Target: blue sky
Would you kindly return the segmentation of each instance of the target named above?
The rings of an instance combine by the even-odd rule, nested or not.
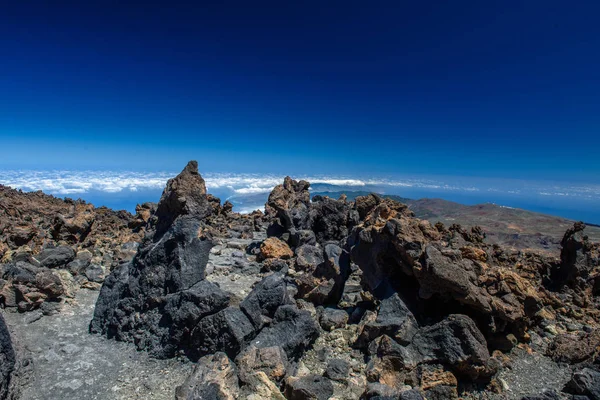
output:
[[[0,169],[76,169],[178,170],[190,159],[198,159],[201,171],[214,171],[360,175],[425,174],[600,182],[600,112],[600,3],[589,1],[443,1],[421,2],[386,1],[228,2],[90,2],[58,1],[9,2],[0,7],[0,137],[4,149]]]

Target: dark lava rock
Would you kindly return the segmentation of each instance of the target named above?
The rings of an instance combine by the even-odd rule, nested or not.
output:
[[[92,257],[92,253],[88,251],[81,251],[77,253],[77,254],[74,260],[70,262],[67,266],[67,268],[73,275],[77,275],[84,274],[86,269],[90,264]]]
[[[342,296],[344,288],[344,284],[349,274],[349,257],[348,253],[338,246],[330,243],[325,245],[323,250],[320,246],[304,245],[297,249],[296,269],[299,273],[295,279],[298,289],[298,296],[311,302],[316,305],[331,304],[337,304]]]
[[[334,391],[332,382],[327,378],[317,375],[309,375],[298,378],[296,377],[291,377],[286,380],[285,395],[288,400],[327,400],[333,395]]]
[[[317,243],[315,233],[311,230],[293,230],[291,236],[290,234],[290,239],[291,245],[295,247],[299,247],[305,245],[314,245]]]
[[[156,357],[169,357],[174,355],[174,348],[188,349],[189,343],[174,343],[171,336],[172,312],[164,312],[170,296],[188,291],[204,279],[206,266],[212,245],[210,241],[199,237],[207,217],[213,212],[202,177],[198,174],[196,162],[190,162],[178,176],[168,181],[154,216],[148,227],[148,234],[131,263],[125,264],[115,269],[106,279],[97,302],[93,320],[90,325],[90,332],[105,334],[120,340],[133,342],[141,349],[147,349]],[[180,328],[190,333],[198,322],[195,316],[188,319],[174,318],[190,324]],[[233,319],[233,314],[227,313],[227,317],[207,324],[207,327],[224,326]],[[217,301],[212,312],[217,313],[224,305]],[[203,302],[195,306],[204,307],[212,303]],[[187,299],[197,299],[193,293]],[[231,337],[239,339],[237,333]],[[176,335],[182,339],[187,335]],[[216,347],[206,344],[206,348]]]
[[[415,317],[402,300],[397,293],[396,293],[386,299],[382,300],[376,319],[371,322],[367,322],[363,327],[355,344],[359,347],[365,347],[374,339],[382,335],[387,335],[393,338],[401,344],[408,344],[416,333],[419,327]]]
[[[566,388],[567,391],[574,394],[587,396],[592,400],[600,400],[600,372],[589,368],[585,368],[581,370],[574,372],[571,380],[567,383]]]
[[[328,197],[314,196],[310,209],[309,216],[309,223],[310,228],[315,234],[317,242],[322,243],[329,241],[340,241],[345,239],[348,235],[351,228],[358,223],[358,213],[351,209],[351,204],[345,201],[334,200]]]
[[[8,398],[11,378],[15,367],[16,359],[9,332],[6,326],[4,319],[0,313],[0,399],[4,399]]]
[[[346,311],[332,308],[324,308],[320,315],[319,322],[322,328],[327,331],[332,330],[338,328],[343,328],[347,324],[349,317],[348,313]]]
[[[597,265],[597,260],[594,260],[591,250],[593,246],[586,236],[583,232],[586,226],[583,222],[576,222],[573,227],[567,230],[561,242],[562,249],[561,252],[561,262],[558,268],[553,274],[552,278],[555,281],[572,285],[579,280],[585,282],[593,268]]]
[[[191,333],[190,354],[192,359],[196,359],[204,355],[211,354],[220,351],[225,352],[230,358],[234,358],[254,335],[255,331],[251,323],[244,313],[238,307],[230,307],[206,317],[200,320]]]
[[[399,395],[399,400],[424,400],[424,399],[423,395],[416,390],[413,389],[401,392],[400,397]]]
[[[15,284],[31,284],[35,283],[36,278],[35,277],[39,269],[31,264],[23,261],[19,261],[14,264],[5,264],[2,270],[3,270],[2,278],[6,280],[11,281]]]
[[[281,346],[286,353],[289,359],[296,359],[319,337],[319,327],[308,311],[298,310],[296,306],[290,305],[284,305],[279,307],[275,313],[273,320],[270,326],[265,327],[255,338],[252,342],[253,346],[260,348],[264,347]]]
[[[287,176],[282,185],[277,185],[272,191],[269,196],[266,207],[267,211],[274,215],[278,220],[283,232],[288,232],[292,229],[299,230],[305,229],[308,225],[308,212],[310,205],[310,194],[309,190],[310,184],[306,181],[296,181]]]
[[[57,247],[47,248],[42,251],[37,257],[39,262],[40,262],[40,266],[48,268],[56,268],[65,266],[73,260],[75,259],[75,254],[74,250],[70,247],[66,246],[59,246]]]
[[[287,176],[283,184],[275,187],[270,195],[265,209],[279,221],[268,229],[268,235],[287,237],[293,246],[318,243],[324,244],[329,241],[339,242],[345,240],[351,228],[359,222],[358,213],[352,209],[352,204],[342,200],[336,200],[320,196],[314,196],[311,203],[309,190],[310,184],[305,181],[296,181]]]
[[[464,315],[451,315],[444,320],[434,325],[422,328],[414,337],[409,346],[420,355],[420,362],[435,363],[440,363],[448,366],[458,374],[465,375],[475,378],[481,374],[484,375],[494,371],[487,371],[487,363],[490,357],[485,338],[479,330],[472,319]]]
[[[349,375],[350,371],[350,365],[347,361],[340,359],[331,359],[328,363],[325,373],[325,376],[332,380],[339,381],[343,381],[347,379]]]
[[[216,284],[206,281],[200,281],[190,289],[167,296],[164,309],[163,321],[169,323],[168,342],[163,344],[165,354],[174,354],[179,347],[189,348],[191,331],[198,323],[203,318],[211,314],[224,309],[228,306],[230,299],[230,295],[222,290]]]
[[[99,265],[95,264],[90,264],[85,270],[85,275],[89,281],[94,282],[98,282],[100,283],[104,281],[105,276],[103,268]]]
[[[256,329],[260,330],[266,322],[270,322],[279,307],[286,304],[294,304],[293,300],[290,296],[282,274],[273,274],[260,281],[242,302],[239,307],[248,317]]]
[[[289,266],[287,261],[286,260],[278,259],[272,258],[274,259],[268,259],[262,262],[261,267],[261,271],[266,272],[277,272],[281,271],[282,273],[286,273]]]
[[[458,376],[473,379],[490,376],[496,371],[496,367],[489,362],[490,356],[484,336],[469,317],[462,315],[451,315],[444,320],[436,324],[424,327],[418,330],[407,345],[402,345],[385,334],[370,343],[368,350],[370,356],[368,376],[371,381],[376,380],[383,374],[396,373],[403,373],[413,370],[422,364],[441,364]]]
[[[320,264],[321,265],[324,261],[323,250],[319,247],[315,245],[305,244],[296,249],[296,269],[300,271],[310,272],[314,272]]]

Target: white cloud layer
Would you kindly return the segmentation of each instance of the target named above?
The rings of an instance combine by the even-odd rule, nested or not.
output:
[[[510,195],[533,194],[539,196],[552,196],[600,199],[600,184],[584,185],[563,184],[517,181],[451,178],[421,179],[359,179],[352,177],[328,176],[299,176],[293,178],[307,180],[314,185],[330,185],[322,190],[371,190],[377,188],[386,192],[401,192],[405,190],[421,190],[435,192],[457,192],[502,193]],[[126,171],[55,171],[8,170],[0,172],[0,184],[28,191],[40,190],[55,195],[76,197],[91,192],[117,193],[125,191],[162,190],[169,178],[175,176],[178,172],[150,172],[146,173]],[[284,175],[258,174],[203,173],[208,190],[226,192],[232,197],[264,194],[270,192],[275,185],[283,182]]]

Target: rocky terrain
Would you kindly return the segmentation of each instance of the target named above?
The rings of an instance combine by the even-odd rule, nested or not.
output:
[[[0,398],[105,399],[119,398],[234,399],[600,399],[600,245],[591,241],[583,223],[571,224],[562,236],[559,250],[542,253],[491,243],[482,227],[435,223],[417,218],[409,205],[371,193],[354,199],[311,196],[308,182],[287,178],[271,192],[265,210],[248,215],[233,213],[231,206],[208,194],[195,162],[168,182],[159,203],[140,206],[136,216],[94,207],[78,201],[62,201],[40,193],[26,194],[2,187],[0,223],[3,318],[0,322]]]
[[[404,198],[396,195],[383,195],[381,196],[407,204],[416,217],[428,220],[433,224],[440,221],[446,225],[459,224],[465,226],[479,226],[486,234],[486,242],[523,250],[546,250],[553,251],[560,250],[564,232],[576,222],[555,216],[489,203],[473,205],[466,205],[442,199],[433,198],[415,199]],[[311,195],[326,195],[337,198],[343,194],[349,199],[355,199],[356,197],[368,195],[370,193],[357,191],[349,191],[345,192],[312,192]],[[587,225],[586,233],[592,241],[596,242],[600,241],[600,227],[593,225]]]

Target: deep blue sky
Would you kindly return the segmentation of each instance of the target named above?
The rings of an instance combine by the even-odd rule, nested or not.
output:
[[[3,149],[0,168],[73,168],[179,169],[189,158],[199,159],[201,170],[220,171],[334,173],[418,173],[600,181],[600,11],[599,1],[301,1],[178,2],[72,1],[5,1],[0,7],[0,136]]]

